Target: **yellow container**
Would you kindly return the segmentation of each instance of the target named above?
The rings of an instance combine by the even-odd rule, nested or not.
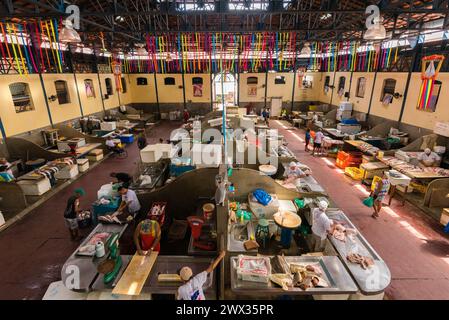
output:
[[[382,178],[378,176],[374,176],[371,186],[371,190],[374,191],[376,187],[377,183],[377,182],[382,181]]]
[[[316,105],[309,105],[309,111],[316,111],[317,107]]]
[[[351,177],[352,179],[357,180],[362,180],[363,176],[363,169],[360,169],[356,167],[346,167],[345,170],[345,174]]]

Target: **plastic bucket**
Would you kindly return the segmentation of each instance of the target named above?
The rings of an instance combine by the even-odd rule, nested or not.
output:
[[[203,211],[203,216],[205,220],[207,220],[211,219],[215,208],[215,205],[211,203],[207,203],[202,206]]]
[[[187,220],[191,229],[192,235],[192,237],[196,240],[200,237],[201,233],[202,226],[204,222],[200,217],[192,216],[190,217],[188,217]]]

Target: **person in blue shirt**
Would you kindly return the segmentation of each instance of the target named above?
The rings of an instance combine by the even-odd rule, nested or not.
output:
[[[311,136],[310,132],[310,128],[307,128],[305,135],[305,151],[308,151],[308,147],[310,142]]]

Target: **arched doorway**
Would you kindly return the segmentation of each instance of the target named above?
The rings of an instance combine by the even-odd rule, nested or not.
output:
[[[225,106],[235,106],[237,103],[237,83],[236,76],[231,73],[223,73],[223,84],[222,81],[222,73],[217,73],[219,74],[214,75],[213,82],[213,100],[214,110],[222,110],[223,106],[222,102],[224,97]]]

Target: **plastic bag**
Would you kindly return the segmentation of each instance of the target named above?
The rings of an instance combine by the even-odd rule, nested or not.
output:
[[[299,209],[304,208],[305,204],[305,203],[304,199],[302,199],[296,198],[294,201],[296,205],[297,205]]]
[[[363,204],[368,207],[373,207],[374,203],[374,201],[373,196],[372,198],[371,196],[363,200]]]
[[[445,226],[444,231],[444,232],[449,234],[449,223]]]
[[[254,196],[258,202],[265,206],[269,204],[271,202],[272,198],[265,190],[261,189],[256,189],[253,193]]]

